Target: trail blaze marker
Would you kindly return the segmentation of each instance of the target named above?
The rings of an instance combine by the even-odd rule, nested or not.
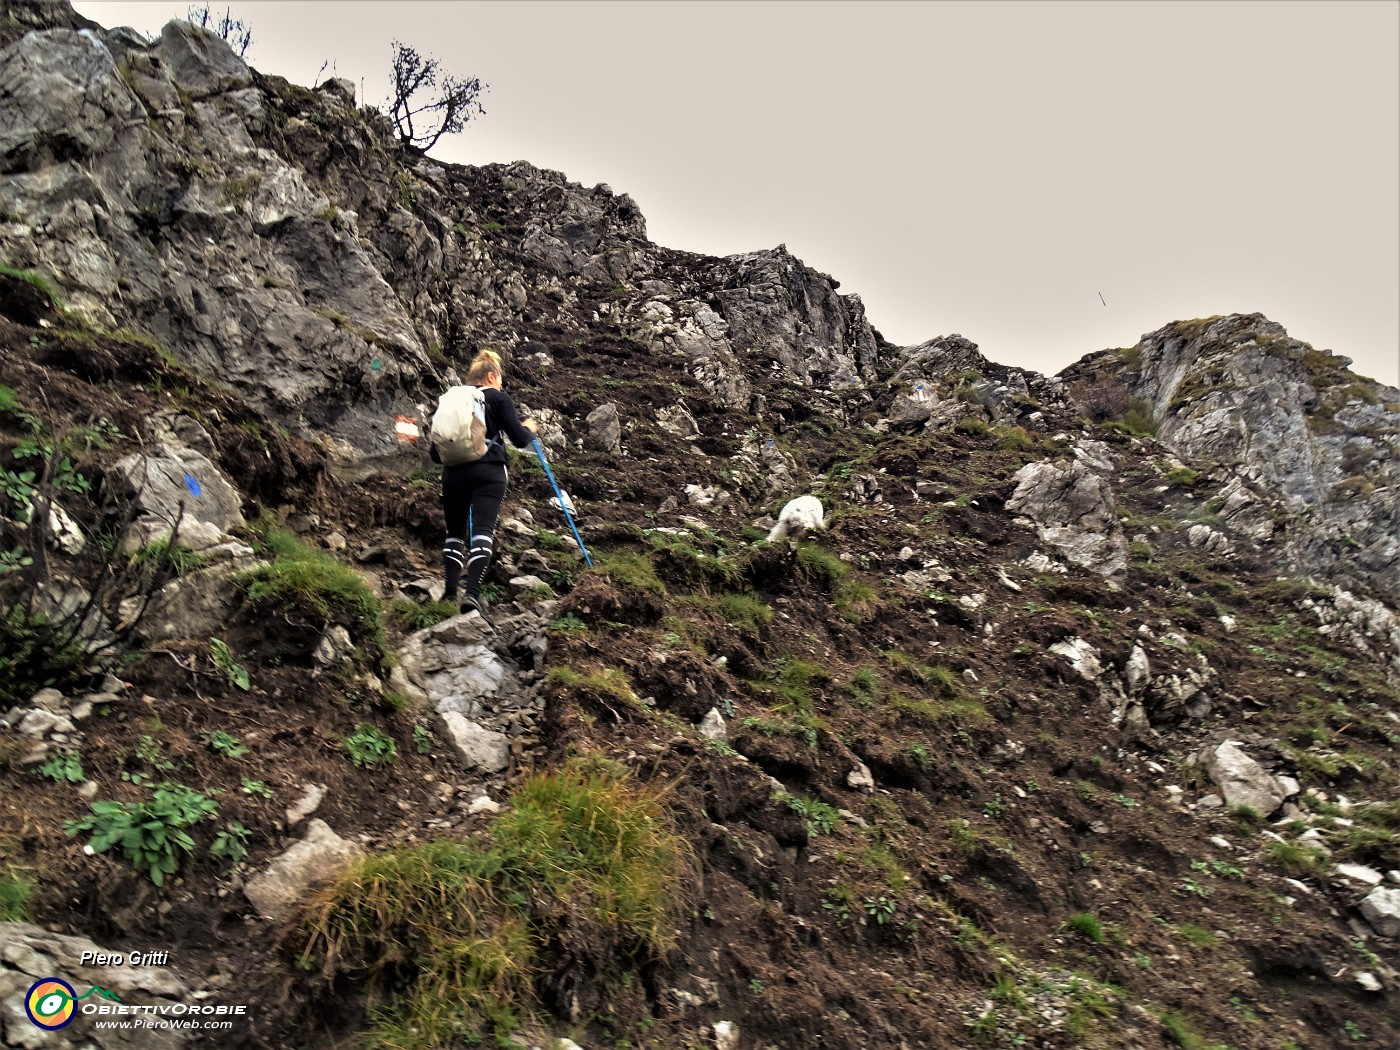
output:
[[[202,496],[202,488],[197,480],[193,475],[186,473],[184,476],[184,483],[187,490],[193,496],[197,498]]]
[[[396,417],[395,428],[396,436],[400,442],[411,443],[417,442],[421,435],[417,417],[411,417],[400,415]]]

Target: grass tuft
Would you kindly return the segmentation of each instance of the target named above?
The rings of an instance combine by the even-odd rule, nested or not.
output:
[[[25,922],[29,920],[29,904],[34,892],[34,885],[28,878],[13,870],[0,871],[0,922]]]
[[[388,604],[387,617],[389,624],[402,633],[411,633],[431,627],[458,614],[458,607],[455,602],[443,600],[421,603],[402,598],[395,598]]]
[[[63,307],[63,301],[56,288],[48,279],[33,271],[0,265],[0,276],[8,277],[29,284],[45,296],[55,308]]]
[[[1299,875],[1315,875],[1323,873],[1327,866],[1327,856],[1322,850],[1285,841],[1273,840],[1268,843],[1266,850],[1269,859],[1278,866],[1289,873]]]
[[[321,550],[308,546],[288,531],[274,528],[267,533],[265,544],[270,563],[242,574],[240,578],[250,603],[280,606],[307,606],[328,623],[344,621],[374,640],[381,653],[387,651],[382,604],[365,581],[354,569]]]
[[[1102,923],[1093,913],[1080,913],[1070,917],[1064,925],[1067,929],[1078,934],[1094,944],[1101,944],[1105,941]]]
[[[561,965],[550,946],[567,943],[575,964],[593,980],[619,961],[661,960],[675,948],[675,921],[682,909],[693,863],[688,845],[679,837],[658,793],[633,786],[614,764],[576,761],[562,769],[533,775],[516,790],[510,810],[498,817],[489,835],[474,842],[439,841],[386,852],[356,863],[309,902],[293,932],[306,938],[298,962],[330,983],[343,976],[368,977],[370,986],[390,989],[374,1007],[366,1045],[383,1048],[421,1048],[477,1044],[507,1038],[536,1007],[534,978],[549,966]]]

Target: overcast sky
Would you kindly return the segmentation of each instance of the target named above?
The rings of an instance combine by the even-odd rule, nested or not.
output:
[[[1169,321],[1232,312],[1262,312],[1301,339],[1353,358],[1355,371],[1400,386],[1400,5],[1393,2],[1087,3],[747,2],[335,2],[231,0],[220,5],[252,28],[251,65],[309,86],[327,61],[363,89],[362,102],[383,102],[393,38],[441,60],[446,70],[486,81],[485,114],[433,151],[440,160],[477,164],[525,159],[588,186],[603,182],[637,200],[654,242],[716,256],[785,245],[863,299],[869,320],[887,339],[906,345],[958,331],[996,362],[1053,373],[1089,351],[1128,345]],[[79,1],[73,6],[97,22],[155,32],[188,3]]]

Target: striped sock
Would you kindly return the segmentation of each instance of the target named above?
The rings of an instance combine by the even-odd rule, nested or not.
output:
[[[493,538],[489,535],[473,535],[472,544],[466,564],[466,590],[468,595],[478,595],[493,553]]]
[[[462,572],[464,567],[466,547],[464,539],[450,537],[444,542],[443,553],[445,585],[444,600],[455,601]]]

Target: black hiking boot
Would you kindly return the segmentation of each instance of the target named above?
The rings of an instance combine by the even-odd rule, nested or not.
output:
[[[493,630],[495,629],[494,623],[487,614],[485,602],[479,596],[467,595],[460,605],[460,613],[464,615],[471,613],[475,613],[480,616],[487,626]]]

